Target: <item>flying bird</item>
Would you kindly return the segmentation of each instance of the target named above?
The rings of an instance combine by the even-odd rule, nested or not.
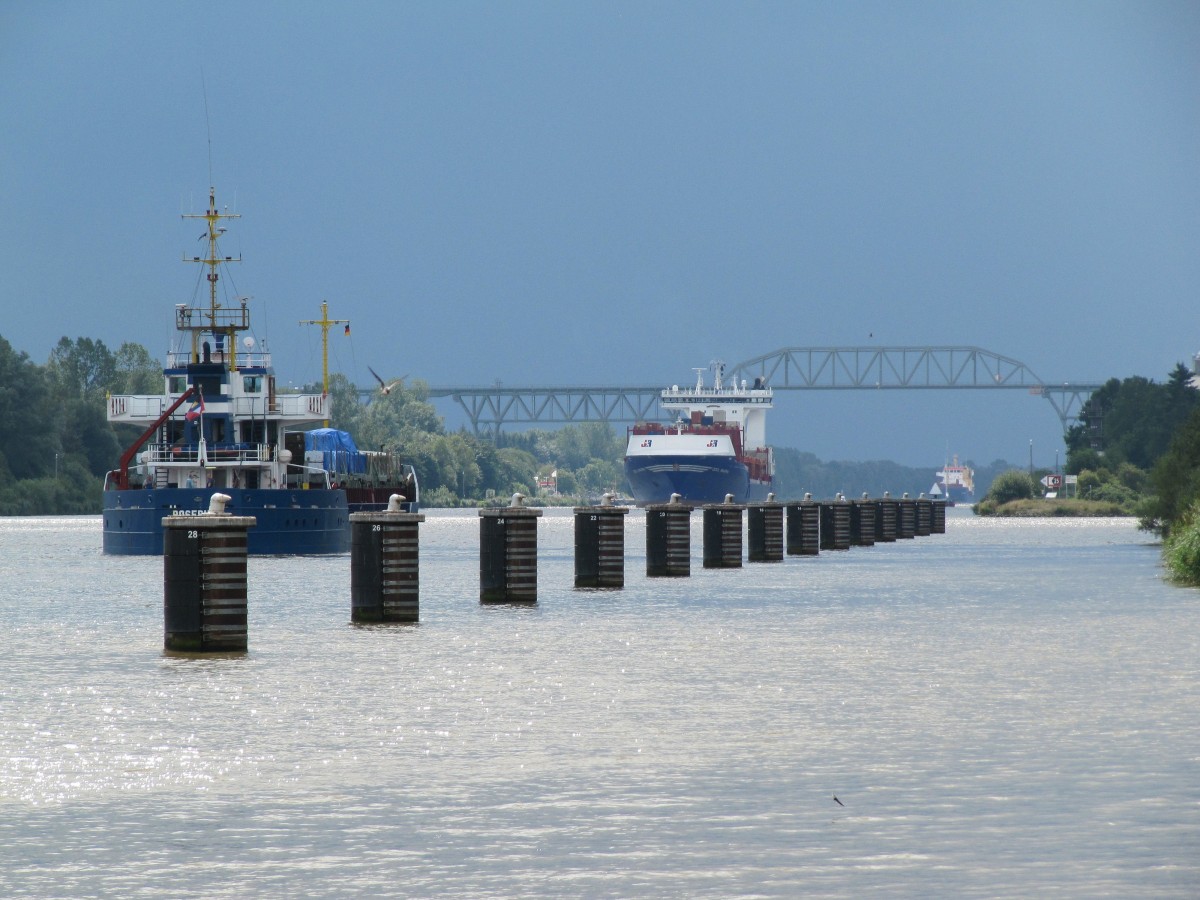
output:
[[[833,798],[836,803],[840,806],[844,807],[844,805],[836,795]]]
[[[399,379],[392,381],[390,384],[385,382],[369,365],[368,369],[377,381],[379,382],[381,394],[387,396],[396,387],[402,384],[407,375],[403,376]]]

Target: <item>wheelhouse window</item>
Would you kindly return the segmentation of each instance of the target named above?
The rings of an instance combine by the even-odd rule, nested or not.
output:
[[[168,377],[168,392],[171,394],[182,394],[186,389],[187,385],[186,376],[178,375],[174,375]]]
[[[263,388],[263,379],[261,375],[243,375],[243,392],[249,394],[257,394],[262,392]]]

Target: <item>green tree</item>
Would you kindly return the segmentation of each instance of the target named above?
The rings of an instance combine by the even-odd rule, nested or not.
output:
[[[1114,476],[1121,485],[1134,494],[1143,494],[1149,489],[1149,473],[1145,470],[1128,463],[1124,463],[1119,466]]]
[[[434,407],[425,400],[419,387],[409,388],[395,388],[388,395],[376,394],[366,406],[359,408],[353,420],[356,426],[353,433],[360,447],[371,448],[382,446],[399,447],[407,453],[409,444],[418,441],[421,435],[444,433],[444,426]]]
[[[507,493],[512,486],[521,485],[527,489],[535,482],[538,462],[531,452],[514,447],[505,447],[496,451],[499,463],[496,479],[486,486],[500,493]]]
[[[1097,470],[1085,469],[1077,474],[1078,480],[1076,486],[1079,497],[1086,499],[1092,499],[1092,494],[1100,489],[1105,480]]]
[[[109,387],[113,394],[160,394],[163,388],[162,367],[141,344],[126,342],[121,345],[114,356],[115,370],[115,382]]]
[[[554,439],[556,461],[565,467],[574,470],[580,469],[594,459],[609,460],[619,457],[623,452],[623,446],[609,423],[601,422],[590,422],[574,426],[567,426],[554,433]]]
[[[479,489],[482,493],[488,489],[497,490],[506,486],[499,483],[502,462],[498,449],[490,442],[481,440],[463,430],[462,435],[468,439],[475,453],[475,461],[480,471],[480,482]]]
[[[619,489],[624,477],[622,469],[613,461],[594,458],[576,473],[576,479],[581,489],[590,494],[600,494],[610,490],[614,491]]]
[[[54,453],[60,450],[57,427],[58,417],[53,414],[50,386],[44,369],[31,361],[26,353],[17,353],[8,342],[0,336],[0,423],[0,463],[0,482],[33,478],[53,471]]]
[[[1185,366],[1177,363],[1164,386],[1138,375],[1122,380],[1110,379],[1083,404],[1079,417],[1080,423],[1069,431],[1067,437],[1068,454],[1067,467],[1069,472],[1096,467],[1092,458],[1075,458],[1087,451],[1100,452],[1109,467],[1115,469],[1124,461],[1148,471],[1165,452],[1175,431],[1200,404],[1200,393],[1190,385],[1191,374]]]
[[[457,485],[457,491],[462,498],[473,497],[483,494],[482,479],[482,471],[476,459],[476,438],[460,433],[445,435],[438,435],[434,437],[435,455],[441,467],[441,479],[443,484]]]
[[[578,492],[579,486],[575,474],[570,469],[562,468],[558,468],[555,480],[558,493],[568,495],[573,495]]]
[[[64,426],[61,437],[61,446],[66,455],[78,458],[93,476],[101,477],[116,465],[121,453],[122,446],[107,419],[102,402],[73,400],[67,404],[64,413]]]
[[[1193,372],[1182,363],[1178,363],[1169,374],[1166,389],[1169,413],[1171,421],[1181,425],[1200,404],[1200,393],[1192,386]]]
[[[48,368],[51,380],[60,397],[66,399],[102,397],[120,383],[116,359],[102,341],[79,337],[74,342],[63,336],[50,354]]]
[[[1035,493],[1035,486],[1028,473],[1015,469],[1010,469],[997,477],[993,482],[986,498],[998,505],[1015,500],[1032,498]]]
[[[1068,453],[1065,469],[1066,474],[1077,475],[1086,470],[1096,470],[1104,466],[1103,458],[1099,452],[1089,447],[1082,447],[1077,450]]]
[[[1182,519],[1188,509],[1200,496],[1200,410],[1196,410],[1175,434],[1167,451],[1156,463],[1150,475],[1154,496],[1145,509],[1141,524],[1149,530],[1168,534],[1173,525]]]

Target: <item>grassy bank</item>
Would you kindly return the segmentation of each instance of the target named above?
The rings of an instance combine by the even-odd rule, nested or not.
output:
[[[1116,502],[1070,499],[1017,499],[1001,504],[997,504],[990,500],[982,501],[974,505],[974,514],[984,516],[1017,517],[1096,517],[1131,516],[1131,512]]]

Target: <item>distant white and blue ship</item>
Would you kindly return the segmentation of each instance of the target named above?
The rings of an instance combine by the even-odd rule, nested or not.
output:
[[[698,504],[723,502],[728,494],[738,503],[765,498],[772,485],[774,470],[773,453],[765,441],[765,415],[773,404],[773,391],[758,377],[752,385],[724,382],[724,363],[713,362],[714,382],[711,387],[704,386],[704,369],[698,369],[695,387],[689,390],[674,386],[661,392],[660,405],[679,414],[673,423],[639,423],[629,429],[624,470],[635,500],[641,505],[668,501],[673,493],[678,493],[684,502]]]

